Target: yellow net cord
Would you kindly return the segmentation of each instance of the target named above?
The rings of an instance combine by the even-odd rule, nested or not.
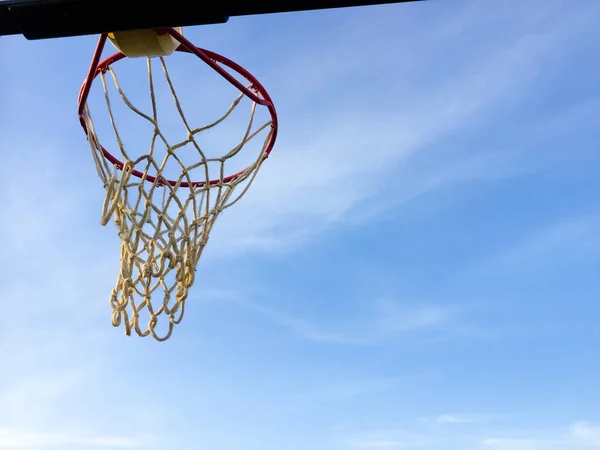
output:
[[[113,216],[121,242],[120,272],[110,298],[113,327],[124,325],[126,334],[130,336],[133,329],[140,336],[152,335],[158,341],[165,341],[171,336],[174,326],[182,321],[189,290],[194,283],[196,267],[217,217],[222,211],[235,203],[246,193],[264,160],[272,129],[270,120],[258,127],[254,126],[256,103],[252,102],[249,124],[240,142],[221,158],[207,158],[196,139],[197,135],[220,124],[237,108],[244,95],[240,93],[225,114],[214,122],[199,128],[192,128],[185,117],[163,57],[158,59],[181,118],[187,130],[187,139],[174,144],[169,143],[159,128],[152,61],[147,58],[152,114],[146,114],[135,107],[122,90],[115,72],[111,67],[100,75],[111,124],[114,131],[123,163],[122,171],[105,158],[87,104],[84,117],[97,170],[106,190],[101,222],[105,226]],[[153,125],[154,131],[147,154],[133,160],[127,153],[116,125],[107,82],[109,73],[121,100],[134,112]],[[227,182],[224,163],[237,155],[248,142],[268,127],[262,150],[252,164],[238,176]],[[177,150],[190,144],[197,152],[197,161],[188,166],[178,157]],[[167,183],[163,172],[169,160],[176,161],[180,174],[173,185]],[[190,172],[199,173],[204,173],[202,185],[194,185]],[[209,172],[209,164],[220,167],[218,178]],[[161,326],[161,333],[156,329],[160,320],[168,320],[168,326]],[[132,175],[133,169],[143,172],[142,178]],[[160,152],[156,151],[157,143],[162,143]],[[155,176],[155,181],[149,182],[147,176]],[[148,323],[140,323],[142,317],[147,318]],[[209,183],[211,175],[217,182]],[[180,186],[187,181],[188,187]]]

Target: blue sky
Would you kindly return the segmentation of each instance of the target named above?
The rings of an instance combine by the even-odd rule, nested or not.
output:
[[[111,327],[108,297],[118,272],[119,242],[113,225],[99,226],[103,192],[76,114],[77,94],[92,55],[96,37],[33,41],[14,36],[0,38],[0,149],[2,156],[0,287],[0,449],[339,450],[600,450],[600,302],[600,170],[600,83],[600,5],[594,1],[436,1],[419,3],[231,19],[228,24],[185,29],[185,35],[198,45],[222,53],[251,70],[271,93],[278,109],[281,128],[276,148],[247,196],[219,218],[200,264],[183,322],[168,342],[124,336],[123,329]],[[207,93],[196,63],[183,73],[193,96]]]

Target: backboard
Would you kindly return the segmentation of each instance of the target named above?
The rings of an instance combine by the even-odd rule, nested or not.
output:
[[[237,0],[220,0],[216,2],[206,2],[195,0],[170,0],[166,2],[151,2],[144,0],[0,0],[0,35],[22,34],[28,39],[42,39],[95,34],[106,32],[140,29],[174,27],[221,23],[227,22],[229,17],[358,6],[411,2],[423,0],[286,0],[278,3],[267,0],[256,0],[248,2],[241,2]]]

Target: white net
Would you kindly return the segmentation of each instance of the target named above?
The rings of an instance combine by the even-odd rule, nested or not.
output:
[[[101,222],[104,226],[113,217],[121,242],[121,264],[116,283],[110,297],[113,327],[123,325],[128,336],[133,330],[140,336],[151,335],[161,342],[171,337],[174,326],[182,321],[189,290],[194,283],[196,267],[216,219],[222,211],[235,203],[246,193],[263,162],[274,130],[271,118],[258,126],[256,117],[257,103],[251,100],[248,123],[239,141],[221,157],[210,157],[198,142],[198,136],[222,124],[247,97],[241,92],[223,116],[205,126],[194,128],[189,124],[183,111],[164,58],[153,59],[147,58],[147,67],[151,111],[146,113],[134,106],[123,90],[112,66],[100,73],[109,120],[120,155],[121,167],[106,158],[87,103],[82,114],[98,173],[106,190]],[[136,157],[127,152],[117,125],[112,97],[116,92],[117,98],[140,118],[148,122],[153,130],[146,153]],[[187,136],[179,142],[170,142],[159,127],[156,86],[153,60],[158,62],[179,116],[183,122]],[[260,139],[259,152],[247,168],[233,176],[225,172],[225,163],[236,156],[252,139]],[[194,158],[180,156],[183,148],[193,149]],[[256,95],[259,91],[250,87]]]

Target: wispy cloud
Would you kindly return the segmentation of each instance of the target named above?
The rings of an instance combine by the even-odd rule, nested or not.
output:
[[[501,419],[506,417],[506,415],[490,414],[442,414],[437,416],[433,419],[435,423],[443,424],[447,424],[451,425],[454,424],[458,425],[475,424],[480,424]]]
[[[473,127],[493,116],[495,111],[518,104],[524,94],[540,75],[540,65],[550,56],[567,48],[566,44],[577,32],[585,15],[575,11],[560,28],[539,22],[529,30],[529,19],[523,16],[523,30],[513,36],[491,41],[467,40],[466,27],[470,20],[481,20],[465,7],[425,29],[439,31],[433,37],[412,40],[408,48],[399,36],[386,45],[406,48],[407,54],[394,60],[368,50],[370,44],[358,40],[353,44],[327,36],[306,43],[305,50],[296,52],[293,61],[282,61],[282,73],[288,74],[289,86],[279,86],[282,92],[297,92],[296,86],[318,85],[330,89],[343,89],[341,82],[348,66],[372,67],[356,54],[372,59],[381,58],[380,63],[400,67],[405,60],[414,61],[414,68],[395,71],[394,84],[389,86],[378,84],[379,92],[368,86],[369,101],[381,103],[377,108],[356,108],[352,96],[343,104],[321,104],[281,123],[282,133],[276,148],[244,201],[225,213],[213,232],[211,255],[215,257],[250,251],[280,252],[296,246],[339,221],[368,216],[364,208],[374,213],[407,199],[411,199],[453,183],[490,177],[504,176],[514,170],[521,171],[523,164],[511,165],[511,149],[504,149],[501,155],[483,148],[476,152],[457,149],[449,154],[442,154],[434,149],[441,140],[465,127]],[[428,84],[429,73],[439,60],[445,61],[443,76],[435,78],[435,84]],[[287,109],[294,110],[302,105],[301,98],[291,95],[282,99]],[[341,66],[328,64],[330,54],[341,55],[351,53]],[[461,43],[461,57],[450,61],[447,56],[457,41]],[[314,66],[321,67],[319,80],[315,80]],[[323,39],[330,39],[326,51],[321,50]],[[450,27],[446,23],[459,21],[463,26]],[[411,85],[411,90],[404,92],[402,85]]]
[[[74,445],[82,447],[125,448],[132,448],[145,446],[154,440],[150,437],[146,436],[129,438],[131,437],[107,436],[83,436],[75,434],[54,432],[39,432],[23,430],[0,428],[0,449],[28,449],[62,447],[69,445]]]
[[[370,301],[371,307],[370,313],[349,322],[330,323],[326,326],[322,324],[312,322],[260,304],[237,293],[221,293],[217,294],[213,292],[212,295],[233,303],[247,310],[254,312],[280,326],[302,339],[316,342],[349,345],[372,345],[384,342],[390,339],[398,338],[416,333],[424,333],[438,331],[450,322],[455,319],[456,313],[453,308],[434,305],[427,305],[405,304],[387,299],[376,301]]]
[[[522,242],[513,248],[508,250],[498,258],[498,263],[509,266],[516,264],[530,264],[534,261],[545,261],[544,255],[560,252],[563,259],[569,254],[579,255],[583,252],[587,254],[600,250],[600,240],[597,231],[600,226],[600,215],[594,214],[586,214],[559,221],[536,231]]]
[[[348,442],[349,446],[357,448],[374,449],[388,449],[390,450],[397,449],[414,448],[414,443],[410,442],[394,440],[374,439],[359,439]]]
[[[306,388],[295,390],[293,394],[280,396],[277,408],[277,416],[300,411],[309,413],[317,409],[329,411],[333,416],[341,409],[360,411],[365,402],[372,402],[376,399],[383,399],[395,395],[400,391],[409,389],[416,383],[423,386],[437,379],[436,374],[423,372],[384,378],[368,378],[356,379],[351,375],[322,376],[312,382],[308,382]],[[332,427],[332,431],[343,431],[346,427],[341,423]],[[362,442],[363,443],[370,442],[367,435],[364,439],[352,439],[354,443]],[[376,438],[380,441],[392,439]]]
[[[384,430],[364,433],[345,441],[346,448],[378,449],[395,450],[419,448],[428,448],[431,443],[431,438],[423,433],[403,431],[382,431]]]
[[[428,425],[422,428],[414,426],[406,429],[411,431],[387,429],[360,433],[353,437],[343,440],[345,448],[389,448],[393,449],[420,448],[431,450],[440,450],[444,449],[457,450],[579,450],[600,448],[600,428],[587,422],[578,422],[562,429],[541,429],[535,431],[509,427],[501,436],[494,436],[493,428],[482,423],[478,424],[475,428],[471,427],[469,432],[458,431],[457,427],[445,426],[449,424],[464,423],[460,421],[454,421],[454,417],[446,417],[436,427]]]
[[[318,382],[322,385],[310,390],[304,391],[293,396],[290,400],[314,404],[318,403],[351,400],[355,400],[360,397],[371,398],[380,395],[384,396],[399,389],[410,386],[414,383],[425,383],[436,379],[435,375],[431,373],[417,373],[384,378],[352,380],[347,376],[333,379],[322,379]]]
[[[600,427],[586,422],[578,422],[571,425],[566,431],[554,431],[538,433],[537,435],[522,437],[485,438],[482,442],[484,448],[492,450],[570,450],[596,449],[600,447]]]
[[[454,424],[469,423],[473,422],[473,419],[462,416],[452,415],[448,414],[444,414],[437,417],[436,420],[439,423],[447,423]]]
[[[600,226],[600,216],[594,212],[558,219],[553,222],[543,224],[536,227],[531,227],[524,232],[518,232],[518,237],[512,237],[499,252],[466,267],[464,272],[460,277],[471,278],[486,277],[490,276],[495,277],[516,274],[520,275],[549,268],[567,267],[577,261],[593,261],[600,250],[600,240],[597,231]]]

